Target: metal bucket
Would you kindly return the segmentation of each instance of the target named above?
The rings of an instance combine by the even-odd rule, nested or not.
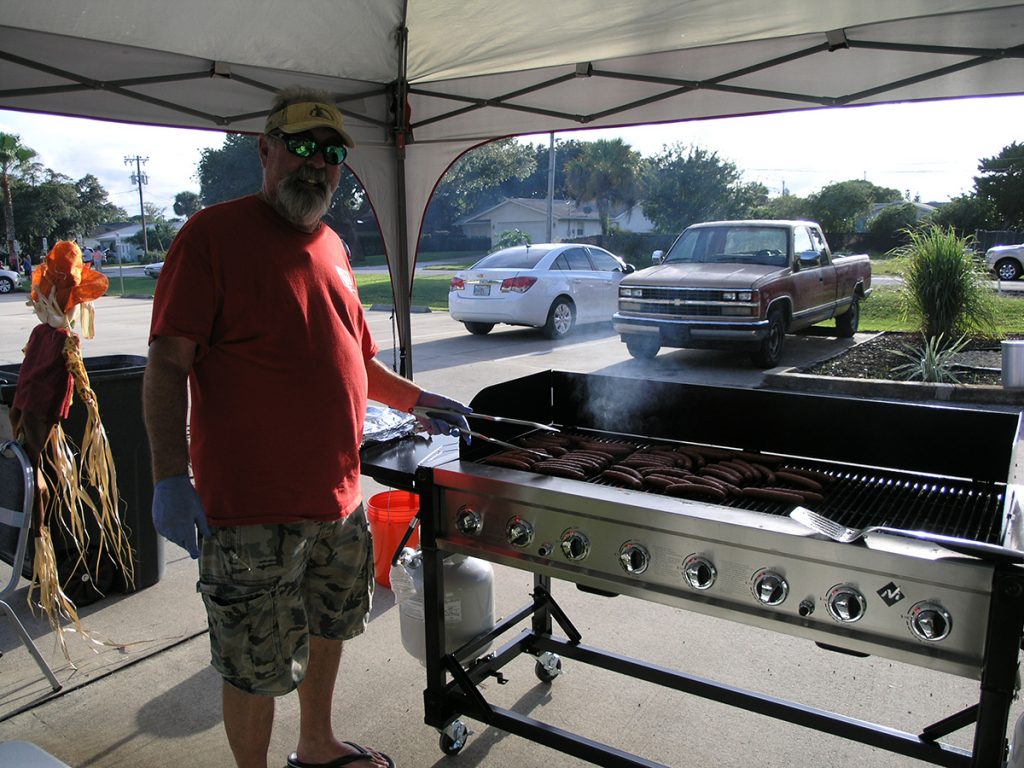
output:
[[[1024,388],[1024,340],[1005,340],[1001,342],[1002,354],[1002,383],[1004,388]]]

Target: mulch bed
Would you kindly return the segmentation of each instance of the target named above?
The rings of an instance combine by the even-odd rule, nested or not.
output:
[[[921,334],[886,332],[853,347],[833,358],[801,370],[812,375],[870,379],[893,380],[892,369],[908,361],[899,355],[897,351],[919,350],[923,343]],[[961,384],[1001,385],[1002,352],[1000,340],[982,339],[972,339],[955,359],[957,366],[954,371]],[[1011,333],[1006,339],[1023,339],[1024,335]]]

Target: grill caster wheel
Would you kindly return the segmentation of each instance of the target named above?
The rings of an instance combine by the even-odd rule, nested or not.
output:
[[[550,652],[544,652],[538,658],[535,665],[535,674],[540,681],[546,683],[550,683],[562,673],[562,669],[561,660],[559,656]]]
[[[439,741],[439,748],[446,755],[453,756],[458,754],[466,744],[471,733],[465,724],[460,720],[455,720],[441,731]]]

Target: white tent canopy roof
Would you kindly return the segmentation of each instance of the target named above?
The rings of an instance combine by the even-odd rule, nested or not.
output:
[[[408,307],[419,228],[430,193],[451,162],[472,146],[506,136],[593,127],[609,127],[826,107],[1024,92],[1024,2],[955,0],[779,0],[769,5],[757,0],[647,0],[620,4],[589,0],[301,0],[280,3],[254,0],[180,0],[158,3],[141,0],[0,0],[0,108],[171,126],[260,132],[273,91],[285,85],[303,85],[333,92],[357,144],[348,163],[366,188],[380,221],[392,271],[405,373],[411,374]]]

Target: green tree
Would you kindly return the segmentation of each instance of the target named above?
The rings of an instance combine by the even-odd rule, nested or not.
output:
[[[573,200],[578,204],[593,200],[597,208],[603,234],[609,233],[612,210],[620,205],[628,207],[634,205],[638,199],[641,155],[620,139],[599,140],[585,144],[579,156],[566,165],[566,187]]]
[[[762,204],[756,206],[750,212],[751,218],[800,220],[813,218],[808,199],[787,193],[776,197],[769,198]]]
[[[972,194],[964,194],[939,207],[936,211],[932,213],[929,220],[933,224],[948,229],[952,228],[959,237],[973,236],[977,230],[994,229],[998,228],[1000,224],[999,215],[991,201]]]
[[[887,251],[908,244],[910,240],[910,232],[918,226],[917,208],[911,203],[907,202],[890,205],[882,210],[868,223],[869,247],[876,251]]]
[[[202,205],[207,206],[257,192],[262,186],[262,172],[257,149],[258,141],[256,136],[230,133],[225,136],[224,145],[220,149],[208,148],[202,150],[197,169],[200,186],[200,198]]]
[[[642,173],[642,196],[644,213],[656,226],[659,232],[676,233],[693,223],[746,215],[746,210],[741,207],[749,202],[741,191],[743,186],[740,173],[734,163],[723,159],[715,152],[695,146],[687,146],[677,143],[664,149],[645,163]]]
[[[199,195],[190,191],[183,191],[176,194],[174,202],[173,209],[176,215],[187,218],[202,208]]]
[[[812,216],[827,233],[845,233],[854,231],[855,223],[870,212],[872,203],[894,202],[902,199],[901,193],[896,189],[879,187],[865,180],[848,180],[827,185],[817,192],[809,196],[808,201]]]
[[[429,231],[451,231],[456,228],[456,221],[464,215],[498,203],[508,195],[503,193],[503,184],[513,179],[520,181],[527,178],[536,168],[533,148],[511,139],[505,139],[480,146],[468,152],[456,161],[438,184],[427,210],[423,229]]]
[[[128,219],[125,211],[108,201],[106,192],[94,176],[88,175],[75,182],[65,175],[46,169],[41,176],[34,177],[34,181],[16,180],[12,185],[13,193],[18,199],[18,219],[22,242],[33,254],[41,253],[59,239],[74,239],[83,237],[103,222]]]
[[[5,235],[8,254],[13,258],[17,256],[15,225],[11,185],[11,180],[31,173],[34,165],[33,158],[38,155],[34,150],[22,144],[19,135],[0,133],[0,189],[3,195],[4,208]]]
[[[1015,142],[1003,148],[996,156],[981,159],[978,168],[981,175],[974,177],[976,195],[991,203],[1001,220],[1002,227],[1009,229],[1024,228],[1024,145]]]

